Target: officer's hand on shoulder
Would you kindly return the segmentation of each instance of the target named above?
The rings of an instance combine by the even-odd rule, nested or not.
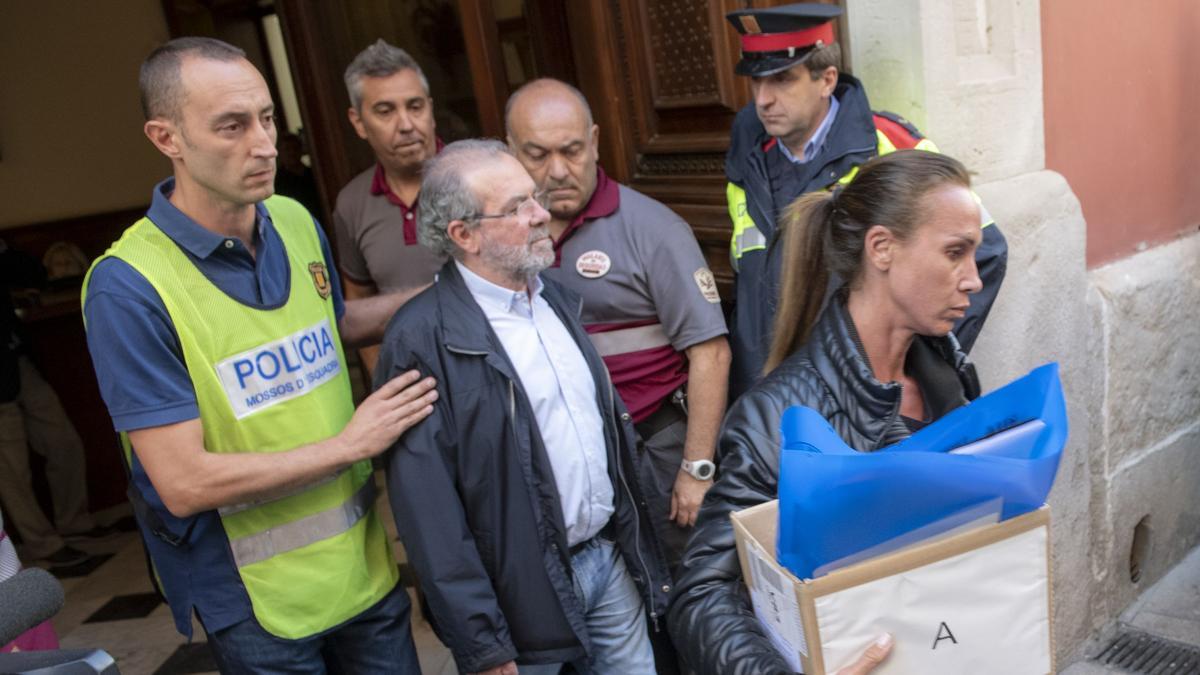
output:
[[[433,412],[433,403],[437,400],[436,381],[431,376],[421,379],[419,371],[410,370],[385,383],[361,403],[339,437],[349,456],[350,462],[373,457],[381,453],[392,445],[400,435]]]

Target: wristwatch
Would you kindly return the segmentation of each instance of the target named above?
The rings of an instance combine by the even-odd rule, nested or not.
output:
[[[681,465],[682,470],[698,480],[704,481],[711,480],[715,473],[716,466],[712,461],[706,460],[701,460],[691,461],[683,458]]]

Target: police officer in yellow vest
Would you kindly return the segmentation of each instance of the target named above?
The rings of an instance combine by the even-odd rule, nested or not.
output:
[[[734,72],[751,78],[752,101],[736,115],[726,160],[727,200],[733,227],[731,258],[736,275],[734,307],[730,322],[732,355],[730,401],[745,391],[762,375],[779,291],[780,257],[774,248],[778,223],[787,206],[802,194],[851,181],[859,166],[876,155],[907,148],[936,151],[934,144],[904,119],[887,112],[872,113],[861,81],[840,71],[841,56],[833,21],[843,10],[834,4],[796,4],[770,8],[737,10],[726,17],[740,35],[742,57]],[[972,297],[969,312],[955,327],[954,333],[965,352],[970,350],[998,293],[1006,269],[1007,247],[1004,237],[983,208],[983,237],[975,257],[984,288]]]
[[[147,138],[172,162],[174,176],[157,185],[147,216],[133,225],[92,267],[82,291],[89,346],[105,401],[124,442],[131,481],[129,494],[159,581],[180,632],[190,638],[195,610],[222,672],[324,673],[327,666],[345,672],[420,672],[409,628],[410,605],[377,513],[370,459],[433,410],[434,384],[412,372],[399,376],[354,409],[342,345],[378,339],[387,320],[405,298],[395,294],[344,304],[325,237],[307,210],[288,198],[272,197],[276,155],[273,105],[265,81],[238,48],[207,38],[180,38],[153,51],[142,66],[140,82]]]

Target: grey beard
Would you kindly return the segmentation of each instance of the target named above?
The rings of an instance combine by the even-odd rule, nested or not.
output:
[[[481,256],[487,264],[495,269],[502,270],[514,281],[523,282],[547,268],[554,262],[554,253],[552,249],[543,254],[531,249],[528,242],[522,246],[514,246],[495,244],[485,239]],[[545,235],[545,227],[537,231],[531,231],[530,240]]]

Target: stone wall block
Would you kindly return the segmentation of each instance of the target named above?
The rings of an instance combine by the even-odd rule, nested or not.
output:
[[[1095,612],[1093,622],[1097,628],[1121,609],[1116,603],[1111,585],[1118,583],[1113,573],[1114,536],[1111,509],[1108,455],[1104,442],[1107,437],[1107,407],[1104,395],[1107,386],[1108,360],[1110,353],[1107,348],[1111,313],[1100,292],[1093,286],[1088,286],[1087,301],[1090,328],[1086,356],[1093,395],[1087,403],[1087,415],[1090,433],[1089,462],[1091,511],[1090,539],[1088,551],[1091,575],[1094,581],[1092,592]]]
[[[889,110],[905,117],[921,129],[928,129],[928,117],[926,109],[925,80],[919,69],[924,60],[921,34],[922,26],[919,0],[895,0],[885,3],[874,0],[845,0],[846,14],[849,21],[850,48],[843,51],[852,72],[864,82],[872,107],[877,110]]]
[[[993,181],[1044,168],[1044,138],[1042,98],[1042,71],[1040,51],[1040,15],[1037,3],[1008,0],[934,0],[924,3],[928,10],[925,31],[945,38],[925,41],[926,55],[930,77],[927,85],[929,128],[944,150],[975,166],[984,181]]]
[[[1117,470],[1108,485],[1113,532],[1112,552],[1107,561],[1110,573],[1104,585],[1111,602],[1109,617],[1119,613],[1143,591],[1159,579],[1200,542],[1200,457],[1200,421],[1175,435],[1156,450]],[[1146,515],[1149,528],[1149,543],[1140,567],[1141,576],[1137,583],[1131,582],[1129,570],[1131,546],[1136,525]]]
[[[1061,175],[1044,170],[1001,181],[978,183],[975,189],[1009,243],[1008,271],[1002,289],[972,354],[988,391],[1046,362],[1060,360],[1069,397],[1086,394],[1083,375],[1088,366],[1084,357],[1088,345],[1086,302],[1087,276],[1085,264],[1086,227],[1078,201]]]
[[[1090,276],[1110,315],[1106,343],[1108,371],[1105,395],[1107,428],[1108,468],[1109,473],[1153,450],[1159,443],[1200,420],[1200,288],[1200,235],[1193,235],[1094,270]]]
[[[1044,146],[1039,3],[1025,0],[847,0],[852,70],[865,82],[873,106],[906,115],[946,151],[974,168],[985,183],[1044,168]]]

